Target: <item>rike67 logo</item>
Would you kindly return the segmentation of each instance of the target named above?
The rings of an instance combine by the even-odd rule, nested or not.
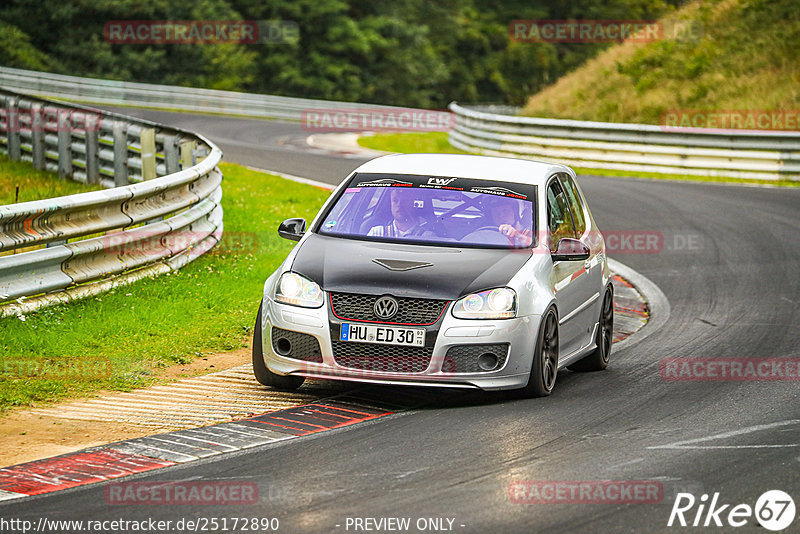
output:
[[[754,519],[756,525],[775,532],[784,530],[792,524],[795,518],[796,510],[794,500],[786,493],[779,490],[770,490],[762,494],[757,500],[754,507],[747,504],[739,504],[734,506],[720,502],[720,496],[718,492],[714,493],[710,501],[708,494],[703,494],[698,501],[692,493],[679,493],[674,502],[668,521],[667,526],[683,526],[702,527],[716,526],[741,527],[746,525]]]

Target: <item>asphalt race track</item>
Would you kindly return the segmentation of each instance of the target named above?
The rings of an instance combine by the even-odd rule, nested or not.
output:
[[[426,407],[352,427],[164,470],[138,478],[141,482],[196,479],[257,482],[262,501],[251,506],[108,506],[104,501],[102,483],[2,506],[4,515],[26,519],[172,519],[206,517],[278,517],[281,532],[355,532],[353,518],[409,517],[413,526],[418,518],[450,518],[455,532],[660,532],[689,529],[667,526],[675,490],[719,495],[719,503],[732,505],[719,517],[725,522],[729,508],[741,503],[753,506],[765,490],[785,490],[800,506],[800,381],[672,381],[661,378],[659,361],[666,358],[800,358],[800,190],[589,177],[578,180],[603,231],[659,231],[663,239],[657,250],[610,254],[655,282],[669,299],[672,311],[665,327],[612,353],[608,371],[590,374],[560,373],[551,398],[520,401],[507,395],[473,392],[446,394]],[[360,161],[305,151],[294,141],[307,134],[297,124],[133,110],[125,112],[201,132],[221,146],[227,160],[337,184]],[[658,481],[663,487],[663,502],[656,504],[516,504],[509,491],[511,482],[532,481]],[[738,532],[766,532],[751,518]],[[699,530],[724,531],[735,530],[727,526]],[[784,532],[799,531],[798,520]],[[685,515],[694,521],[697,505]]]

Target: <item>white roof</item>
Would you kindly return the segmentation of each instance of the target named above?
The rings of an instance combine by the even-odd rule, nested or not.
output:
[[[379,157],[363,164],[354,171],[361,173],[378,173],[452,177],[483,179],[530,184],[543,184],[545,180],[555,172],[571,172],[566,165],[528,160],[497,157],[453,154],[398,154]]]

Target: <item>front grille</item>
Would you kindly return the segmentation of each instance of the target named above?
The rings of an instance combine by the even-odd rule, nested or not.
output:
[[[433,347],[407,347],[339,341],[333,339],[332,346],[334,359],[338,365],[353,369],[372,371],[379,373],[420,373],[426,370],[432,357]]]
[[[285,357],[300,360],[319,363],[323,362],[319,343],[314,336],[297,332],[285,330],[280,328],[273,327],[271,335],[272,345],[275,352]],[[291,350],[287,352],[279,350],[279,344],[281,339],[289,340]]]
[[[509,343],[501,343],[499,344],[472,344],[458,345],[450,347],[446,353],[442,368],[442,371],[446,373],[467,373],[490,372],[496,370],[501,369],[505,363],[508,353]],[[488,371],[480,368],[478,364],[478,360],[482,354],[493,354],[497,359],[497,364],[495,368]]]
[[[331,293],[331,303],[334,315],[341,318],[350,320],[399,323],[413,325],[429,325],[436,322],[449,302],[441,300],[401,297],[395,297],[399,305],[398,313],[388,321],[377,317],[374,312],[374,303],[381,295],[366,295],[347,293]]]

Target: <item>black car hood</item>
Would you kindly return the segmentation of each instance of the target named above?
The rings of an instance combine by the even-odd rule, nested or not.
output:
[[[372,294],[388,293],[397,296],[452,300],[476,291],[505,286],[531,256],[531,249],[483,249],[383,243],[310,234],[303,242],[296,254],[291,270],[307,277],[316,282],[326,291]]]

